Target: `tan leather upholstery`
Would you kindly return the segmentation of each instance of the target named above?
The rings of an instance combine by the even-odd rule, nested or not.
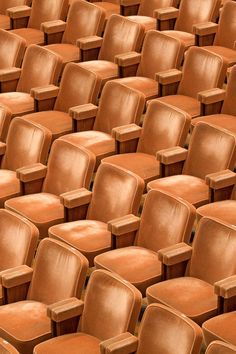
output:
[[[87,213],[86,220],[81,220],[54,226],[49,229],[49,236],[63,241],[81,251],[88,259],[91,265],[93,265],[93,260],[95,256],[111,249],[111,234],[107,229],[107,222],[113,219],[132,213],[137,214],[143,190],[144,184],[141,178],[124,169],[104,163],[99,168],[97,172],[94,184],[92,198]]]
[[[138,175],[144,180],[146,185],[150,181],[160,176],[160,164],[155,155],[157,151],[174,146],[183,146],[186,140],[190,123],[190,118],[188,115],[181,111],[168,105],[156,100],[152,100],[149,104],[144,120],[142,132],[138,142],[136,153],[119,154],[108,157],[102,160],[102,162],[108,162],[127,169]]]
[[[64,222],[64,211],[63,206],[60,202],[60,194],[83,187],[88,187],[91,179],[95,163],[95,157],[91,152],[79,147],[75,144],[64,141],[60,138],[53,143],[49,158],[46,177],[44,180],[41,193],[31,194],[11,199],[5,203],[5,208],[16,212],[27,218],[39,228],[40,238],[46,237],[48,234],[48,228],[53,225]]]
[[[226,70],[225,64],[222,58],[219,56],[209,52],[202,48],[196,47],[191,47],[186,54],[182,72],[182,78],[178,87],[177,94],[175,95],[171,95],[159,98],[163,102],[165,102],[184,110],[194,118],[200,115],[200,104],[197,98],[198,92],[217,87],[221,88],[224,81]],[[203,61],[205,65],[202,65]]]
[[[156,189],[172,193],[188,201],[197,207],[209,203],[209,188],[205,181],[206,175],[227,169],[233,169],[235,162],[235,146],[236,141],[234,135],[227,131],[205,123],[203,122],[199,122],[194,129],[189,146],[187,157],[183,165],[182,175],[176,175],[162,178],[148,183],[148,189]]]
[[[46,46],[49,49],[61,56],[62,56],[64,65],[69,62],[73,61],[78,63],[80,60],[80,51],[76,44],[76,40],[83,37],[97,35],[101,35],[104,26],[105,18],[105,12],[101,8],[96,6],[93,4],[83,0],[78,0],[71,4],[67,19],[66,26],[62,39],[62,43],[57,44],[53,44]]]
[[[114,63],[115,57],[116,55],[121,54],[132,51],[140,51],[144,35],[144,27],[140,24],[134,22],[125,17],[118,15],[112,15],[108,21],[104,34],[103,39],[102,45],[99,53],[98,60],[93,60],[78,64],[87,69],[97,73],[102,79],[104,84],[107,80],[114,79],[119,77],[117,64]]]
[[[0,206],[3,207],[5,201],[22,193],[20,183],[16,176],[16,171],[17,169],[37,162],[44,163],[46,162],[51,142],[51,135],[48,130],[33,123],[28,122],[21,118],[15,118],[10,127],[6,143],[6,150],[1,162],[0,177]]]
[[[158,31],[150,30],[146,35],[143,43],[141,55],[141,59],[138,67],[137,72],[135,77],[130,77],[119,79],[118,80],[129,87],[136,89],[142,92],[145,96],[146,100],[158,97],[158,85],[155,79],[155,74],[163,71],[180,67],[183,58],[184,48],[182,41],[173,38]]]
[[[88,263],[86,259],[78,252],[72,248],[55,240],[44,239],[40,244],[37,253],[34,266],[34,270],[27,297],[25,300],[5,305],[0,308],[0,336],[12,344],[18,350],[23,354],[31,354],[34,346],[39,343],[51,337],[50,319],[47,316],[47,306],[58,301],[72,297],[76,297],[80,298],[86,275]]]
[[[24,119],[44,126],[51,131],[53,140],[62,135],[67,134],[72,132],[72,120],[68,113],[71,107],[77,106],[88,103],[96,103],[96,102],[100,89],[101,79],[94,73],[90,72],[74,63],[68,63],[64,71],[61,79],[59,92],[56,99],[53,111],[43,111],[30,114],[24,116]]]
[[[0,28],[3,29],[8,30],[11,28],[10,19],[6,14],[6,11],[7,9],[12,7],[24,5],[28,3],[28,1],[26,0],[1,0],[0,7]]]
[[[0,104],[4,109],[0,114],[0,134],[1,140],[6,138],[6,136],[10,121],[13,117],[26,114],[34,111],[34,101],[30,94],[31,87],[32,88],[50,84],[56,84],[61,68],[62,63],[60,58],[45,48],[33,45],[27,49],[23,62],[21,75],[17,85],[16,92],[9,92],[0,94]],[[6,120],[5,116],[5,110],[10,111]]]
[[[92,1],[95,5],[101,8],[105,11],[105,15],[106,21],[112,16],[110,15],[116,14],[120,14],[120,0],[113,0],[107,1],[101,0],[103,1]]]
[[[4,340],[5,339],[0,338],[0,352],[3,354],[19,354],[19,353],[11,344]]]
[[[145,201],[141,218],[141,223],[136,235],[135,245],[110,251],[100,255],[95,258],[94,262],[97,268],[100,268],[115,272],[134,285],[141,291],[144,296],[147,287],[161,280],[161,263],[158,259],[157,251],[160,249],[182,241],[189,242],[193,225],[195,218],[195,208],[190,204],[168,194],[152,190],[147,195]],[[166,220],[171,216],[171,224]]]
[[[44,33],[40,30],[40,26],[43,22],[55,20],[65,20],[67,15],[68,7],[68,0],[59,0],[55,1],[41,0],[33,0],[32,7],[29,19],[27,28],[20,28],[11,31],[14,33],[25,39],[28,47],[31,43],[32,44],[44,45]]]
[[[57,337],[36,346],[34,350],[34,354],[48,353],[47,354],[59,353],[63,354],[68,353],[68,347],[71,354],[94,353],[100,353],[99,344],[104,341],[128,331],[134,332],[135,326],[141,306],[141,295],[137,289],[127,282],[124,281],[119,277],[109,272],[98,270],[92,273],[86,292],[85,299],[84,308],[77,333]]]
[[[194,239],[191,258],[188,263],[184,277],[175,278],[161,282],[152,286],[147,289],[147,297],[149,303],[158,302],[165,304],[180,311],[199,324],[216,315],[217,313],[217,295],[214,294],[214,283],[235,274],[236,265],[234,256],[236,244],[236,231],[235,227],[215,219],[203,218],[200,223]]]
[[[236,353],[236,347],[230,344],[228,344],[219,340],[220,341],[215,341],[211,343],[208,347],[206,351],[206,354],[232,354]]]
[[[13,67],[20,67],[22,62],[23,56],[25,51],[25,47],[26,43],[25,43],[24,39],[21,38],[9,32],[2,29],[0,29],[0,44],[1,42],[0,51],[0,70],[3,69],[7,69]]]

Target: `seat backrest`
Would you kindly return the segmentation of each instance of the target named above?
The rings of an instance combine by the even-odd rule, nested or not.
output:
[[[191,204],[173,195],[156,190],[149,191],[145,200],[141,217],[141,221],[136,240],[136,245],[142,247],[152,250],[156,252],[161,249],[172,245],[181,242],[189,243],[191,233],[195,219],[196,210]],[[167,221],[171,219],[171,223]]]
[[[209,1],[201,0],[182,0],[180,4],[179,13],[175,25],[175,30],[177,30],[192,33],[193,31],[193,25],[208,22],[215,22],[219,15],[219,11],[221,4],[221,0],[207,0]]]
[[[83,255],[72,247],[56,240],[45,238],[40,242],[35,259],[33,277],[28,292],[27,299],[41,302],[48,305],[67,298],[76,297],[80,298],[83,287],[85,281],[88,268],[88,261]]]
[[[107,222],[113,219],[132,213],[137,214],[139,207],[144,186],[143,180],[138,176],[120,167],[106,163],[103,163],[99,166],[94,183],[92,199],[87,212],[87,219]]]
[[[23,38],[16,35],[8,31],[6,31],[2,29],[0,29],[0,44],[1,42],[0,51],[0,69],[4,69],[14,67],[20,67],[21,65],[24,53],[25,52],[26,42]]]
[[[67,15],[68,9],[68,0],[33,0],[32,3],[32,8],[28,24],[28,27],[31,28],[40,29],[41,22],[42,23],[47,21],[58,20],[65,20]]]
[[[125,17],[118,15],[113,14],[109,19],[106,26],[103,38],[103,42],[100,50],[98,60],[105,60],[114,62],[114,59],[117,54],[121,54],[132,51],[139,51],[141,47],[144,35],[144,26]]]
[[[104,86],[99,104],[99,107],[93,129],[99,131],[109,134],[111,134],[112,129],[116,127],[132,123],[136,123],[139,124],[144,107],[145,103],[144,95],[140,92],[132,89],[126,86],[121,83],[114,81],[109,81]]]
[[[94,103],[95,105],[100,89],[101,81],[98,75],[80,66],[75,63],[68,63],[65,68],[61,79],[59,92],[55,104],[54,109],[62,112],[68,113],[69,108],[79,105],[89,103]]]
[[[154,79],[156,73],[170,69],[179,68],[183,59],[184,50],[184,46],[183,42],[177,39],[155,30],[149,30],[146,35],[143,43],[141,60],[137,72],[137,76],[142,76]]]
[[[157,151],[171,147],[176,146],[183,146],[186,140],[189,129],[191,118],[188,114],[168,104],[164,104],[160,101],[156,100],[152,100],[148,105],[147,111],[144,120],[143,127],[143,131],[138,143],[137,151],[150,154],[155,155]]]
[[[58,79],[61,71],[62,65],[62,60],[60,57],[44,47],[36,45],[30,45],[26,50],[22,66],[22,70],[20,78],[17,87],[17,91],[20,92],[30,93],[31,88],[38,87],[50,84],[57,84]]]
[[[47,175],[44,181],[43,188],[42,187],[43,192],[51,193],[57,195],[84,187],[88,188],[90,183],[95,164],[95,157],[93,153],[80,146],[75,143],[64,140],[62,136],[61,138],[56,140],[52,145],[51,151],[49,157]]]
[[[235,40],[236,38],[236,28],[235,24],[236,12],[236,4],[234,1],[230,1],[226,3],[225,3],[222,9],[222,11],[220,15],[219,25],[218,30],[215,37],[214,44],[215,45],[227,47],[233,49]]]
[[[182,78],[178,88],[178,94],[180,94],[196,98],[198,92],[218,87],[221,88],[224,82],[225,77],[226,73],[226,65],[222,57],[208,51],[208,50],[198,47],[192,47],[187,51],[183,67]]]
[[[50,131],[44,127],[23,119],[24,118],[16,117],[11,123],[7,138],[6,145],[6,151],[3,158],[1,165],[1,169],[6,169],[14,171],[19,168],[39,162],[44,164],[46,163],[50,146],[52,137],[52,135]]]
[[[194,129],[189,146],[187,158],[184,164],[183,170],[183,174],[195,176],[204,179],[207,174],[214,173],[222,170],[234,168],[236,157],[236,138],[234,134],[222,128],[203,122],[198,122]]]
[[[38,229],[30,222],[26,219],[19,215],[4,209],[0,209],[0,250],[1,254],[0,261],[0,271],[1,271],[18,266],[25,264],[31,266],[38,240],[39,234]]]
[[[151,354],[164,353],[187,354],[199,354],[202,342],[202,335],[201,328],[194,322],[181,313],[175,310],[160,304],[155,303],[148,306],[145,311],[141,323],[139,333],[139,340],[137,354]]]
[[[83,37],[88,36],[97,35],[101,35],[104,27],[105,17],[105,12],[102,8],[83,0],[76,0],[70,7],[67,19],[67,25],[62,39],[62,43],[76,44],[76,40]]]
[[[139,7],[138,14],[140,16],[146,16],[153,17],[154,11],[156,9],[169,7],[174,6],[173,3],[175,1],[171,0],[141,0]]]
[[[5,340],[1,338],[0,339],[0,350],[1,354],[20,354],[10,343]]]
[[[7,9],[13,7],[24,5],[28,5],[29,1],[27,0],[1,0],[0,3],[0,14],[5,15]]]
[[[235,257],[236,251],[236,226],[228,224],[220,220],[212,218],[204,217],[200,221],[197,231],[194,238],[192,256],[187,268],[186,273],[187,276],[198,278],[213,285],[215,282],[236,274],[236,261]]]
[[[85,333],[96,337],[101,340],[105,340],[128,331],[132,333],[134,330],[141,306],[141,293],[132,285],[128,282],[124,280],[117,275],[107,271],[101,270],[95,270],[90,277],[86,292],[84,304],[84,310],[80,322],[79,330]]]
[[[208,347],[207,346],[206,354],[235,354],[236,352],[236,348],[235,346],[228,343],[222,342],[224,341],[218,341],[218,340],[210,343]]]
[[[232,66],[227,84],[226,94],[224,102],[222,108],[221,113],[236,116],[236,64],[233,68]]]

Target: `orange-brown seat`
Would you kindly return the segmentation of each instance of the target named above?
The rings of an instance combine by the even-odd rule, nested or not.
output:
[[[105,11],[105,17],[106,21],[112,16],[110,15],[117,14],[121,14],[121,5],[120,7],[121,0],[116,0],[104,1],[106,0],[99,1],[93,0],[95,1],[92,1],[95,5],[99,7]]]
[[[0,336],[11,344],[22,354],[29,354],[33,352],[33,347],[37,344],[52,337],[51,321],[47,316],[47,308],[60,301],[75,297],[80,298],[85,280],[88,267],[88,263],[84,256],[72,248],[55,240],[45,239],[40,242],[37,252],[33,269],[27,266],[23,266],[15,268],[2,272],[0,276],[2,284],[7,293],[11,294],[15,293],[15,299],[10,297],[8,303],[0,308]],[[17,296],[17,292],[23,284],[27,285],[25,293]]]
[[[0,352],[3,354],[20,354],[10,343],[5,340],[1,338],[0,339]]]
[[[140,92],[132,89],[118,82],[110,81],[105,84],[99,103],[99,107],[89,104],[81,106],[71,110],[71,115],[74,120],[74,125],[78,131],[77,133],[69,134],[63,138],[69,141],[74,141],[94,153],[96,157],[96,166],[98,166],[102,158],[115,154],[116,150],[115,140],[112,134],[112,129],[118,127],[128,124],[133,123],[139,124],[144,107],[145,101],[143,94]]]
[[[171,8],[163,9],[164,11],[163,13],[161,8],[157,14],[157,18],[162,22],[162,16],[164,20],[178,17],[177,18],[174,26],[174,30],[167,30],[164,32],[176,38],[181,39],[185,44],[186,49],[196,44],[195,35],[193,29],[193,25],[201,25],[211,21],[215,22],[219,15],[219,11],[221,4],[221,0],[181,0],[179,11],[172,11],[175,9]]]
[[[5,70],[3,69],[9,69],[15,67],[20,67],[22,62],[23,57],[25,50],[26,43],[25,43],[24,39],[21,38],[13,34],[8,31],[1,29],[0,30],[0,44],[1,42],[0,51],[0,76],[4,74]],[[3,92],[4,87],[2,87],[2,82],[1,85],[0,91]]]
[[[160,163],[156,158],[156,153],[160,150],[176,146],[184,146],[187,136],[190,124],[190,117],[185,113],[173,107],[156,100],[153,100],[149,102],[142,129],[134,124],[124,126],[122,132],[122,127],[113,130],[113,134],[116,138],[117,144],[127,143],[131,142],[136,138],[138,141],[137,147],[135,152],[125,153],[114,155],[103,159],[102,162],[107,162],[115,165],[120,166],[137,174],[144,180],[146,185],[150,181],[160,177]]]
[[[80,190],[64,199],[63,204],[69,208],[83,206],[89,206],[85,213],[84,220],[80,220],[53,226],[49,230],[49,236],[67,243],[79,250],[87,257],[91,266],[93,265],[93,260],[95,256],[111,249],[111,233],[107,228],[107,224],[110,220],[121,217],[128,214],[132,214],[137,215],[141,198],[143,191],[144,184],[140,177],[124,169],[105,163],[99,166],[95,179],[92,193],[84,189]]]
[[[4,271],[11,268],[23,265],[31,266],[34,256],[38,240],[39,233],[37,229],[34,225],[24,218],[16,214],[6,210],[0,208],[0,250],[1,254],[0,263],[0,272]],[[0,305],[4,304],[4,295],[2,292],[2,286],[0,286]]]
[[[59,89],[53,85],[44,88],[43,91],[35,89],[31,91],[31,95],[34,97],[36,104],[41,102],[41,104],[50,97],[57,96],[54,105],[53,110],[37,112],[25,115],[24,119],[41,125],[47,128],[51,131],[53,140],[64,134],[72,133],[73,129],[72,124],[72,119],[69,114],[69,109],[73,107],[89,103],[97,104],[97,99],[100,89],[101,80],[97,75],[79,66],[75,63],[68,63],[66,66],[62,76]]]
[[[40,238],[48,236],[48,228],[53,225],[64,222],[66,217],[63,206],[60,202],[60,196],[64,193],[84,187],[89,187],[95,163],[95,157],[91,152],[79,147],[75,144],[64,141],[60,138],[55,141],[52,146],[47,167],[41,164],[34,164],[18,170],[18,177],[26,186],[23,188],[29,188],[29,194],[11,199],[5,202],[5,208],[15,212],[27,218],[39,228]],[[34,186],[30,185],[34,180]]]
[[[34,0],[31,8],[26,6],[22,7],[16,7],[8,9],[7,13],[12,19],[17,18],[28,18],[28,23],[25,28],[21,28],[13,29],[12,32],[25,39],[28,47],[31,44],[35,44],[42,45],[45,43],[44,32],[40,28],[41,24],[48,21],[57,20],[65,20],[67,15],[68,7],[68,0],[57,0],[56,2],[53,0]]]
[[[146,33],[143,45],[141,55],[137,53],[127,53],[127,59],[124,55],[118,62],[121,66],[128,66],[132,57],[139,63],[137,69],[136,76],[134,76],[118,79],[117,80],[131,88],[137,89],[145,95],[145,99],[148,100],[158,97],[158,84],[155,78],[155,74],[170,69],[179,69],[183,58],[184,48],[182,41],[171,37],[155,30],[151,30]]]
[[[92,60],[81,63],[79,65],[98,74],[102,79],[103,85],[108,80],[114,79],[119,77],[119,73],[118,66],[115,62],[117,56],[132,51],[140,51],[144,35],[144,26],[120,15],[112,15],[108,21],[104,34],[103,39],[99,37],[88,37],[78,41],[80,48],[82,52],[89,49],[100,48],[98,60]]]
[[[43,47],[33,45],[28,47],[23,61],[22,69],[17,68],[16,70],[7,72],[3,76],[2,81],[9,81],[11,86],[13,82],[16,89],[10,86],[12,92],[0,93],[0,136],[1,140],[5,140],[10,122],[13,117],[23,115],[34,111],[34,99],[30,95],[30,91],[32,88],[50,84],[56,84],[61,70],[62,61],[58,56]]]
[[[69,62],[78,62],[81,60],[80,49],[76,45],[77,39],[89,36],[97,35],[101,36],[104,25],[105,17],[105,12],[100,8],[86,1],[82,0],[78,0],[71,4],[68,14],[67,22],[57,21],[48,22],[42,25],[44,32],[49,34],[54,33],[62,32],[62,27],[63,25],[63,35],[61,43],[51,44],[46,47],[59,55],[63,58],[63,65]]]
[[[236,347],[230,344],[223,342],[219,340],[213,342],[207,347],[206,354],[235,354],[236,352]]]
[[[158,152],[160,162],[166,167],[172,169],[173,175],[155,180],[148,183],[148,189],[156,189],[168,192],[183,198],[191,203],[196,207],[203,205],[208,203],[210,198],[209,193],[209,187],[206,182],[206,176],[209,177],[213,174],[228,169],[233,169],[235,165],[236,151],[236,139],[235,135],[223,129],[203,122],[199,122],[194,129],[188,150],[179,147],[163,150]],[[174,164],[185,160],[182,170],[182,174],[177,173],[173,170],[176,168]]]
[[[106,352],[99,350],[103,345],[120,336],[126,335],[127,330],[133,334],[141,305],[141,295],[137,289],[130,284],[114,274],[100,270],[96,270],[91,275],[85,296],[84,305],[84,309],[80,311],[81,317],[77,333],[70,334],[57,337],[40,344],[34,348],[34,354],[54,354],[58,353],[63,354],[67,353],[74,354],[82,354],[86,353],[91,354]]]
[[[199,324],[218,314],[217,296],[214,292],[214,285],[235,274],[236,264],[235,260],[236,242],[236,228],[217,219],[203,218],[200,222],[193,243],[192,247],[182,243],[163,249],[159,252],[159,257],[163,264],[163,273],[168,274],[168,267],[176,268],[182,264],[186,270],[180,273],[178,277],[168,279],[152,286],[147,289],[147,298],[149,303],[158,302],[176,309],[180,311]]]
[[[17,6],[28,5],[29,5],[30,1],[26,0],[1,0],[0,5],[0,28],[3,29],[8,30],[11,28],[11,24],[10,17],[6,14],[6,10],[9,8]]]
[[[203,323],[202,327],[204,336],[204,340],[206,344],[207,345],[213,341],[218,340],[220,340],[231,344],[235,346],[236,346],[236,335],[235,331],[236,321],[236,311],[231,311],[233,312],[228,312],[214,317],[210,319]]]
[[[172,70],[161,73],[158,75],[157,79],[162,87],[168,89],[168,85],[177,84],[177,93],[168,93],[168,96],[157,98],[163,102],[166,102],[183,110],[190,114],[192,118],[197,117],[202,113],[203,115],[200,102],[197,97],[201,91],[201,94],[210,89],[222,87],[226,73],[226,67],[223,58],[202,48],[196,47],[190,47],[186,54],[182,71]],[[160,95],[161,91],[159,91]]]
[[[28,122],[21,118],[16,117],[13,121],[10,127],[6,143],[7,144],[0,142],[0,157],[1,161],[0,176],[0,207],[3,207],[6,200],[21,195],[23,191],[19,180],[16,174],[17,169],[36,163],[46,163],[51,142],[51,133],[46,129],[33,123]]]
[[[190,204],[169,194],[153,190],[148,193],[144,203],[141,219],[139,219],[133,215],[128,215],[113,222],[109,222],[109,230],[115,230],[112,233],[114,238],[125,237],[130,226],[133,225],[133,229],[135,240],[134,245],[127,247],[113,250],[97,256],[94,261],[96,268],[102,268],[114,272],[118,274],[138,288],[145,297],[146,288],[151,285],[161,281],[161,263],[158,259],[158,250],[180,242],[189,242],[195,218],[195,208]],[[171,223],[167,221],[171,218]]]
[[[175,310],[159,304],[152,304],[147,307],[144,313],[140,326],[138,338],[128,333],[126,333],[102,344],[101,347],[106,350],[106,353],[113,353],[120,354],[124,353],[145,354],[169,353],[182,354],[199,354],[202,341],[202,337],[201,328],[195,323],[179,312]]]

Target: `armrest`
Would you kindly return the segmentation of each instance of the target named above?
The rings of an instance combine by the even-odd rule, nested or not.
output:
[[[117,66],[125,67],[133,65],[136,65],[140,63],[141,58],[141,54],[136,52],[128,52],[126,53],[120,54],[115,56],[115,63],[119,65]]]
[[[74,132],[80,131],[91,130],[93,127],[94,121],[96,117],[98,111],[98,107],[97,106],[90,103],[78,106],[73,107],[69,109],[69,114],[73,120],[73,128]]]
[[[102,44],[103,40],[103,38],[98,36],[89,36],[81,38],[76,41],[76,45],[82,50],[87,50],[91,49],[100,48]]]
[[[207,104],[212,104],[214,103],[223,101],[225,99],[226,91],[223,89],[218,88],[215,88],[211,89],[199,92],[197,96],[198,100],[200,103]]]
[[[183,161],[186,159],[188,152],[188,150],[184,148],[177,146],[178,147],[173,147],[166,149],[161,150],[157,152],[156,156],[158,161],[163,164],[166,165],[172,164]]]
[[[135,124],[129,124],[127,125],[126,125],[118,127],[112,129],[112,135],[117,141],[122,142],[140,138],[140,137],[142,133],[142,128],[139,126]]]
[[[0,282],[4,288],[11,288],[30,282],[32,278],[33,270],[33,269],[25,265],[20,265],[22,266],[15,267],[1,272],[0,275]]]
[[[108,223],[108,229],[111,233],[111,241],[112,249],[113,249],[130,246],[134,243],[136,232],[139,228],[140,224],[140,218],[133,215],[134,214],[130,214],[125,216],[111,220]]]
[[[65,22],[61,20],[56,20],[54,21],[50,21],[41,23],[41,31],[42,31],[47,34],[52,34],[57,33],[64,32],[66,27],[66,22]]]
[[[235,184],[236,184],[236,173],[235,173],[232,171],[227,169],[222,171],[206,175],[205,180],[207,185],[209,185],[209,187],[217,190],[223,188],[227,187],[232,186]]]
[[[40,163],[37,163],[35,164],[17,169],[16,172],[17,178],[21,180],[20,181],[25,183],[45,178],[47,171],[47,166],[44,165]]]
[[[193,25],[193,34],[197,35],[202,36],[213,34],[215,34],[216,33],[218,28],[218,24],[211,22],[207,22],[205,23],[201,23]]]
[[[57,96],[60,88],[54,85],[48,85],[46,86],[39,87],[33,88],[31,89],[30,94],[34,99],[39,101],[54,98],[58,97]]]
[[[154,10],[154,17],[159,20],[161,21],[175,19],[177,18],[179,13],[179,9],[178,9],[174,7],[169,7],[165,8],[162,8]]]
[[[68,299],[60,301],[51,305],[47,306],[47,316],[52,320],[56,322],[61,322],[70,319],[74,317],[79,316],[82,314],[84,306],[84,302],[74,297]]]
[[[20,18],[29,17],[31,13],[31,7],[24,5],[20,6],[18,6],[10,8],[9,7],[6,11],[6,14],[12,19],[16,19]]]
[[[192,254],[192,247],[190,246],[185,243],[180,243],[167,247],[158,251],[158,259],[164,264],[168,266],[174,265],[190,259]]]
[[[6,151],[6,143],[0,142],[0,156],[4,155]]]
[[[91,200],[92,196],[92,192],[88,190],[85,188],[82,188],[75,190],[61,194],[60,197],[60,201],[64,206],[65,207],[69,209],[75,208],[84,205],[89,204]]]
[[[13,67],[14,68],[5,69],[1,69],[0,72],[0,82],[5,82],[14,80],[18,80],[20,78],[21,72],[21,70],[22,69]]]
[[[179,70],[175,69],[171,69],[169,70],[163,71],[155,74],[155,78],[157,82],[163,85],[166,85],[180,82],[182,77],[182,72]]]
[[[103,354],[111,353],[117,354],[121,353],[122,354],[129,354],[134,353],[137,351],[138,345],[138,338],[128,332],[119,335],[110,339],[104,341],[100,343],[100,353]]]
[[[235,306],[236,302],[236,275],[234,275],[219,281],[214,284],[214,290],[216,295],[218,295],[218,309],[219,313],[222,313],[236,310]]]

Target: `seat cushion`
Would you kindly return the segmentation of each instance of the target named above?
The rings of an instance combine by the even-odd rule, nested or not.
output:
[[[2,29],[9,30],[11,27],[10,22],[10,18],[8,16],[1,14],[0,15],[0,28]]]
[[[34,350],[34,354],[79,354],[100,354],[99,345],[101,341],[97,338],[83,333],[73,333],[75,334],[70,334],[57,337],[49,340],[36,346]]]
[[[93,260],[95,256],[106,251],[110,250],[111,246],[111,233],[107,229],[107,224],[99,221],[89,220],[79,220],[81,221],[70,222],[59,225],[54,226],[50,228],[49,232],[49,236],[67,243],[75,248],[85,255],[89,261],[91,267],[93,265]]]
[[[41,111],[43,112],[38,112],[26,115],[24,117],[26,120],[40,124],[45,127],[49,129],[52,133],[52,139],[54,140],[61,136],[62,135],[68,134],[72,132],[72,120],[70,116],[66,113],[59,111]]]
[[[109,2],[102,1],[100,2],[95,2],[95,6],[96,5],[100,7],[105,10],[105,16],[106,20],[113,14],[120,14],[120,6],[117,4]]]
[[[232,65],[236,64],[236,51],[233,49],[231,49],[226,47],[216,46],[205,46],[207,47],[203,47],[210,51],[223,57],[227,61],[228,65],[228,66],[232,66]]]
[[[34,100],[28,93],[18,92],[9,92],[7,93],[1,93],[0,96],[0,105],[6,107],[11,111],[12,115],[12,116],[16,116],[34,112]]]
[[[103,162],[107,162],[124,168],[138,175],[147,183],[152,180],[159,177],[160,173],[159,169],[160,165],[155,156],[143,153],[138,152],[136,153],[123,154],[115,155],[103,159]]]
[[[199,279],[191,277],[180,277],[158,283],[152,286],[147,289],[147,295],[148,303],[158,302],[178,310],[201,325],[204,321],[217,314],[217,297],[214,293],[214,287],[211,285]]]
[[[11,31],[19,36],[24,38],[26,41],[26,45],[28,46],[32,44],[44,45],[44,33],[41,31],[37,29],[29,28],[20,28]]]
[[[15,198],[8,200],[5,204],[5,208],[12,211],[17,213],[27,218],[38,227],[40,236],[40,238],[47,237],[48,235],[48,229],[50,226],[64,222],[64,207],[60,202],[60,198],[52,194],[46,193],[40,193],[36,194],[25,195]]]
[[[202,327],[204,336],[204,339],[207,346],[211,341],[216,340],[220,340],[236,345],[236,311],[234,311],[217,316],[203,323]]]
[[[69,62],[79,62],[80,60],[80,49],[76,46],[72,44],[60,43],[56,44],[54,44],[48,45],[45,47],[52,51],[61,56],[63,61],[63,65],[64,65]]]
[[[157,98],[158,94],[158,85],[157,81],[149,78],[135,76],[137,77],[128,77],[120,79],[115,80],[120,83],[124,84],[132,89],[138,90],[144,94],[146,101],[152,99]]]
[[[162,178],[148,183],[148,189],[157,189],[165,192],[165,191],[178,196],[186,200],[192,204],[196,207],[206,204],[209,200],[209,189],[204,180],[194,176],[184,175],[175,175],[168,177]]]
[[[165,102],[178,108],[181,109],[190,115],[192,118],[197,117],[200,115],[200,102],[196,99],[188,96],[180,95],[171,95],[167,96],[158,98],[160,101]]]
[[[20,182],[18,178],[16,176],[16,172],[14,171],[7,170],[1,169],[0,172],[0,207],[3,208],[4,206],[4,202],[8,199],[18,196],[21,194]]]
[[[197,215],[198,219],[199,219],[204,216],[217,218],[231,224],[236,226],[236,200],[223,200],[225,201],[221,201],[212,203],[202,206],[197,209]]]
[[[4,339],[11,343],[21,354],[28,354],[32,353],[35,345],[50,338],[51,338],[51,325],[50,320],[47,316],[46,311],[46,305],[35,301],[29,301],[25,300],[27,301],[22,301],[3,306],[0,307],[0,336]]]
[[[102,268],[114,272],[118,274],[123,278],[131,283],[135,286],[142,292],[143,296],[145,296],[145,292],[147,287],[160,281],[161,279],[161,263],[158,259],[158,256],[156,252],[140,247],[135,246],[131,246],[110,251],[100,255],[96,257],[94,262],[97,268]]]
[[[186,50],[190,47],[195,45],[195,36],[194,34],[182,31],[170,30],[166,30],[161,32],[166,33],[166,34],[172,37],[180,40],[184,42],[185,46],[185,50]]]
[[[134,16],[128,16],[129,19],[138,23],[142,24],[145,28],[145,32],[147,32],[149,30],[156,30],[157,24],[156,19],[151,17],[145,16],[140,16],[136,15]]]
[[[228,130],[234,133],[236,133],[236,117],[231,115],[223,114],[213,114],[215,115],[211,115],[195,118],[191,121],[191,125],[194,126],[200,121],[204,121],[204,122],[216,125]]]
[[[118,66],[114,63],[109,61],[103,60],[91,60],[93,61],[89,61],[81,63],[79,65],[87,70],[95,73],[101,78],[102,84],[104,86],[105,82],[119,77]]]

